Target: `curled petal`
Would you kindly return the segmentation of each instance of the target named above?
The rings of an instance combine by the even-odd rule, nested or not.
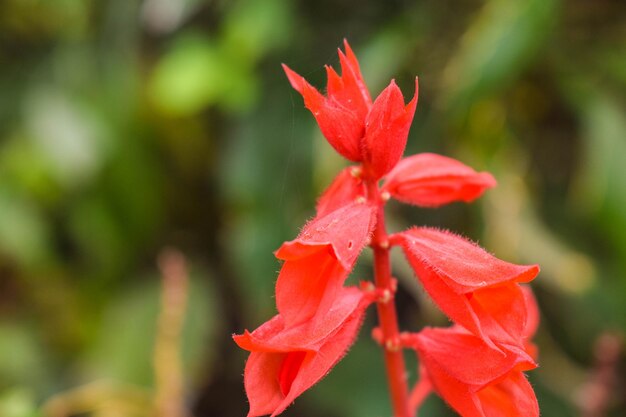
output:
[[[349,314],[329,312],[326,322],[328,326],[323,332],[306,326],[299,327],[299,331],[280,328],[282,320],[274,318],[251,334],[234,337],[237,343],[252,351],[246,365],[244,376],[244,383],[250,406],[248,417],[252,417],[270,414],[275,416],[283,412],[297,397],[324,377],[345,354],[354,341],[362,322],[365,308],[374,300],[366,295],[361,294],[359,303]],[[256,350],[257,344],[248,344],[252,335],[272,340],[271,344],[279,340],[290,339],[290,343],[297,343],[299,332],[301,341],[308,345],[301,347],[295,346],[289,349],[281,344],[277,350],[267,349],[265,345],[261,345],[262,349]],[[353,306],[354,295],[360,292],[355,289],[346,289],[346,297],[352,298],[346,305]],[[310,349],[311,332],[325,335],[314,342],[315,349]],[[283,336],[281,332],[292,331],[291,335]]]
[[[519,372],[512,372],[507,378],[496,384],[491,385],[476,393],[477,400],[482,406],[485,416],[490,417],[537,417],[540,413],[536,397],[532,387],[523,373]]]
[[[535,278],[540,268],[536,265],[518,265],[499,260],[474,243],[454,233],[427,227],[415,227],[395,235],[407,254],[419,258],[420,262],[437,270],[438,274],[459,293],[468,293],[475,290],[508,282],[528,282]]]
[[[402,159],[387,176],[382,191],[388,191],[395,199],[410,204],[426,207],[437,207],[455,201],[469,202],[479,197],[487,189],[495,186],[496,182],[491,174],[484,172],[478,173],[471,168],[454,159],[430,153],[422,153]]]
[[[338,293],[350,271],[343,268],[331,254],[326,251],[319,251],[299,259],[286,261],[280,271],[276,284],[276,303],[279,313],[283,316],[287,326],[292,326],[311,319],[322,314],[334,303]]]
[[[511,350],[504,344],[501,351],[493,350],[480,339],[454,327],[447,329],[426,329],[416,335],[416,347],[423,366],[437,393],[461,415],[465,417],[535,417],[540,415],[535,394],[521,371],[537,367],[532,359],[512,345]]]
[[[417,103],[418,91],[418,82],[416,77],[416,90],[413,99],[405,106],[402,93],[393,80],[385,90],[376,99],[366,120],[365,135],[362,151],[364,163],[369,176],[376,179],[381,177],[391,170],[401,158],[405,148],[409,130],[412,122]]]
[[[365,199],[366,191],[365,185],[360,176],[361,167],[352,166],[342,170],[335,178],[331,184],[324,192],[318,201],[317,206],[317,216],[323,216],[342,207],[355,202],[359,199]]]
[[[493,349],[481,339],[458,326],[447,328],[425,328],[416,335],[416,345],[417,349],[426,362],[436,363],[439,368],[455,379],[467,385],[472,386],[475,391],[481,389],[504,376],[512,370],[526,370],[533,369],[537,366],[531,357],[521,350],[513,345],[502,344],[504,355],[499,351]],[[463,355],[458,354],[463,351]]]
[[[284,260],[293,260],[304,257],[321,250],[327,251],[333,255],[345,269],[351,269],[356,258],[364,246],[374,227],[376,208],[371,205],[359,202],[354,202],[326,215],[316,217],[306,225],[296,239],[285,243],[274,253],[278,258]]]
[[[523,333],[527,318],[526,306],[523,293],[517,283],[531,281],[540,270],[537,265],[525,266],[512,264],[500,260],[487,253],[483,249],[461,237],[451,233],[430,228],[412,228],[393,237],[393,240],[401,245],[408,260],[426,290],[441,309],[454,321],[493,345],[493,340],[500,340],[518,344],[522,343]]]
[[[281,313],[265,323],[251,333],[246,331],[241,335],[232,336],[236,343],[243,349],[250,351],[275,352],[287,352],[297,350],[316,352],[328,336],[336,332],[341,325],[358,311],[365,304],[369,303],[370,298],[354,286],[340,289],[335,298],[333,305],[327,308],[318,320],[309,320],[290,327]]]

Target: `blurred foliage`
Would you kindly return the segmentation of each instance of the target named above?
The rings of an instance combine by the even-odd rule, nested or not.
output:
[[[543,272],[534,284],[543,313],[540,332],[541,368],[530,373],[544,416],[584,416],[598,389],[606,390],[600,416],[625,416],[626,235],[626,4],[618,0],[507,0],[415,2],[402,1],[164,0],[123,1],[3,0],[0,9],[0,416],[12,417],[61,416],[69,403],[75,412],[106,416],[149,415],[158,383],[153,376],[153,356],[161,288],[155,260],[164,246],[176,246],[186,255],[192,273],[181,343],[187,409],[197,416],[241,416],[247,409],[241,377],[246,355],[233,344],[229,334],[256,327],[274,313],[273,287],[279,264],[271,254],[283,241],[292,238],[313,211],[315,199],[344,163],[323,140],[313,120],[283,76],[279,63],[285,62],[319,86],[324,84],[324,63],[338,64],[334,51],[346,36],[360,58],[366,80],[376,95],[393,76],[408,95],[414,75],[420,75],[420,101],[406,154],[426,151],[444,153],[494,173],[500,185],[472,206],[457,204],[435,211],[390,204],[390,226],[396,230],[414,223],[448,228],[464,233],[507,261],[541,264]],[[369,316],[357,344],[326,380],[304,395],[284,415],[377,416],[390,414],[380,352],[367,335],[376,319]],[[445,321],[421,291],[400,257],[394,256],[394,268],[404,288],[398,295],[402,326],[411,329]],[[594,384],[606,359],[597,341],[608,334],[622,341],[621,353],[608,365],[614,384]],[[453,415],[442,402],[431,396],[420,416]],[[365,256],[356,274],[367,278],[369,257]]]

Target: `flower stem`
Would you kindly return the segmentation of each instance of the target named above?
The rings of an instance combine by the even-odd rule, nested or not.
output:
[[[410,417],[408,398],[408,388],[405,367],[405,363],[399,339],[399,331],[394,296],[395,290],[391,274],[389,251],[389,241],[385,226],[384,203],[381,199],[377,183],[373,181],[367,183],[369,201],[377,205],[377,222],[373,233],[371,245],[374,253],[374,267],[375,285],[384,294],[388,295],[381,298],[377,303],[377,309],[382,337],[387,375],[394,414],[394,417]]]

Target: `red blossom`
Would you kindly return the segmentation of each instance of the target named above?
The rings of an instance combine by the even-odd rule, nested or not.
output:
[[[402,159],[386,177],[382,190],[389,192],[391,196],[400,201],[410,204],[426,207],[437,207],[455,201],[469,202],[479,197],[487,189],[495,186],[496,182],[491,174],[484,172],[478,173],[471,168],[454,159],[431,153],[422,153]]]
[[[362,321],[365,308],[373,301],[372,293],[364,293],[353,287],[340,289],[332,307],[326,313],[321,320],[314,323],[309,321],[290,327],[280,314],[267,322],[251,333],[246,331],[243,335],[234,336],[235,342],[242,348],[251,352],[247,362],[244,374],[244,383],[250,406],[248,417],[260,416],[270,414],[274,416],[280,414],[301,394],[323,378],[344,355],[354,341]]]
[[[279,275],[276,285],[276,302],[278,311],[290,325],[324,314],[333,304],[335,297],[353,266],[359,254],[367,242],[375,223],[375,208],[368,204],[355,202],[323,216],[318,216],[306,225],[296,239],[284,243],[276,252],[277,257],[285,261]]]
[[[493,339],[518,344],[522,344],[522,333],[526,325],[527,313],[524,296],[518,283],[531,281],[539,273],[539,267],[535,265],[525,266],[508,263],[494,257],[472,242],[450,232],[423,227],[410,229],[394,236],[393,241],[402,247],[409,262],[426,290],[444,313],[454,321],[482,338],[493,346]]]
[[[366,129],[362,150],[366,175],[376,179],[382,177],[394,167],[401,158],[405,148],[409,131],[417,104],[418,90],[418,81],[416,77],[415,84],[415,94],[413,98],[408,104],[404,106],[404,99],[400,90],[393,80],[385,90],[379,95],[365,121]]]
[[[323,95],[302,77],[283,64],[287,76],[293,88],[303,96],[305,105],[313,114],[322,132],[330,144],[343,156],[351,161],[362,162],[367,176],[377,179],[388,173],[400,159],[404,151],[409,130],[417,104],[418,86],[416,78],[416,90],[413,98],[406,106],[401,92],[393,80],[383,91],[373,103],[360,71],[358,62],[348,43],[344,41],[346,54],[339,50],[339,54],[342,73],[340,77],[331,67],[327,66],[327,96]]]
[[[426,328],[412,338],[423,367],[436,392],[463,417],[539,417],[539,408],[532,388],[522,372],[536,367],[534,359],[516,345],[500,344],[500,351],[493,349],[481,339],[469,333],[459,326],[446,329],[436,329]]]

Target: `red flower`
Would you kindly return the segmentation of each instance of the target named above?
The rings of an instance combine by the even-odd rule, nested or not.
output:
[[[285,65],[283,67],[293,88],[303,95],[305,105],[314,115],[322,132],[332,146],[344,157],[354,162],[363,162],[366,175],[375,179],[380,178],[395,166],[403,154],[409,130],[417,103],[418,84],[416,78],[416,91],[412,100],[406,106],[401,92],[393,80],[383,91],[373,103],[360,71],[358,62],[348,43],[344,41],[346,54],[339,50],[339,55],[342,73],[340,77],[331,67],[327,66],[327,96],[322,95],[303,78]]]
[[[355,202],[323,216],[319,216],[307,224],[295,240],[284,243],[276,252],[277,257],[285,261],[276,284],[276,302],[278,311],[288,327],[315,318],[322,318],[332,306],[339,291],[352,268],[359,254],[367,242],[375,223],[375,209],[368,204]]]
[[[457,326],[446,329],[433,329],[427,328],[412,337],[413,347],[417,349],[422,365],[426,371],[426,375],[439,395],[463,417],[535,417],[540,415],[535,393],[522,372],[537,367],[532,358],[516,345],[500,344],[500,351],[493,349],[482,340]]]
[[[235,342],[242,348],[250,351],[244,374],[244,383],[250,406],[249,417],[271,414],[275,416],[283,412],[297,397],[324,377],[344,355],[355,339],[362,321],[365,308],[374,300],[372,295],[350,287],[339,290],[332,305],[318,321],[307,321],[289,327],[283,316],[279,314],[252,332],[234,336]]]
[[[428,293],[445,314],[454,321],[483,339],[493,347],[493,341],[496,340],[519,345],[523,344],[522,336],[527,320],[527,309],[524,296],[518,283],[531,281],[539,273],[539,267],[535,265],[525,266],[508,263],[494,257],[475,244],[450,232],[423,227],[410,229],[395,235],[391,240],[401,246],[409,262]]]
[[[436,207],[458,200],[469,202],[477,198],[487,189],[495,186],[496,182],[491,174],[484,172],[478,173],[469,167],[454,159],[430,153],[422,153],[402,159],[386,177],[382,190],[389,192],[391,196],[400,201],[410,204],[427,207]]]

